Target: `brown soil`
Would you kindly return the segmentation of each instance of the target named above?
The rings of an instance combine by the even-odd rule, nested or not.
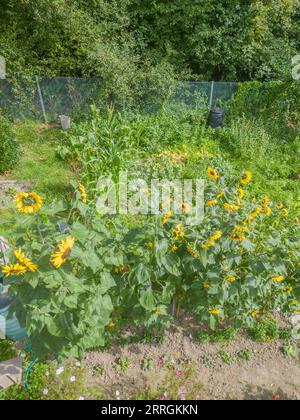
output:
[[[254,342],[243,332],[239,333],[236,341],[230,344],[202,344],[197,341],[194,336],[196,329],[190,318],[185,318],[185,320],[175,327],[173,331],[167,332],[163,343],[158,345],[150,344],[133,344],[126,346],[114,346],[108,351],[101,352],[95,351],[87,353],[84,363],[87,368],[88,376],[88,385],[99,390],[99,398],[116,398],[116,391],[120,392],[121,399],[130,399],[142,392],[148,386],[159,390],[160,385],[170,373],[175,372],[174,367],[178,365],[178,361],[187,360],[194,368],[194,376],[186,381],[197,382],[199,389],[199,393],[194,394],[194,398],[219,400],[224,399],[252,400],[271,399],[300,399],[300,365],[298,360],[284,356],[282,350],[283,342],[279,340],[273,342],[261,344]],[[119,372],[116,363],[119,357],[130,359],[130,368],[125,372]],[[151,358],[154,362],[152,368],[148,371],[143,370],[141,365],[145,358]],[[250,360],[243,360],[237,357],[237,353],[244,350],[252,351]],[[167,355],[172,361],[168,367],[158,365],[158,359]],[[224,362],[220,356],[220,350],[236,358],[230,363]],[[101,365],[101,372],[96,370]]]

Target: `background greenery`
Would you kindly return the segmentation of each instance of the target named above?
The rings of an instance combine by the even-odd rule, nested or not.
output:
[[[161,0],[3,0],[1,4],[0,21],[1,28],[0,41],[0,54],[7,58],[9,76],[38,74],[52,76],[62,75],[79,76],[101,76],[105,84],[116,83],[119,89],[135,88],[161,73],[169,72],[179,77],[185,76],[206,80],[231,80],[240,81],[256,79],[261,80],[277,79],[290,72],[291,58],[300,50],[300,0],[245,0],[241,1],[221,0],[173,0],[168,2]]]

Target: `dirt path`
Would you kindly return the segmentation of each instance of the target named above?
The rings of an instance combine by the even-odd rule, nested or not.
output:
[[[239,333],[237,340],[230,345],[216,344],[204,344],[198,343],[193,334],[193,329],[187,332],[186,328],[177,326],[175,330],[167,333],[163,343],[158,345],[148,344],[132,344],[124,347],[116,346],[105,352],[91,352],[86,355],[85,364],[88,371],[88,384],[102,390],[100,397],[116,399],[116,392],[121,394],[121,398],[128,399],[141,394],[145,397],[150,394],[144,391],[147,387],[152,389],[151,395],[161,395],[165,391],[172,394],[177,379],[184,388],[186,395],[192,398],[209,399],[300,399],[300,361],[283,355],[282,348],[283,344],[280,340],[265,344],[256,343],[247,337],[245,333]],[[127,361],[130,366],[121,372],[118,360]],[[152,360],[151,367],[145,370],[145,360]],[[182,375],[179,379],[177,375],[179,370]],[[188,373],[187,366],[191,368]]]

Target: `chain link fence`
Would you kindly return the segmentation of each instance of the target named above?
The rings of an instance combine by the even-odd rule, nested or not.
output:
[[[106,107],[111,102],[103,97],[102,80],[98,78],[89,78],[91,79],[59,77],[55,78],[40,78],[21,80],[13,83],[6,79],[0,81],[0,110],[11,119],[29,119],[48,122],[57,121],[60,115],[67,115],[73,117],[83,116],[89,112],[90,106],[94,105],[98,108]],[[231,99],[237,88],[237,83],[221,82],[177,82],[172,89],[167,97],[161,98],[145,94],[142,99],[134,106],[130,108],[140,112],[155,112],[162,105],[180,109],[202,106],[211,107],[218,105],[223,105]],[[128,110],[129,106],[125,100],[117,107],[123,111]]]

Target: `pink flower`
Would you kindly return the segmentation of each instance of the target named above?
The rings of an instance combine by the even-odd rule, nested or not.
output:
[[[169,395],[167,391],[166,390],[160,398],[160,400],[164,400],[168,398],[168,394]]]
[[[162,365],[160,366],[164,365],[164,361],[163,358],[159,357],[157,360],[158,365]]]
[[[176,370],[176,376],[180,377],[183,376],[183,371],[179,370]]]

